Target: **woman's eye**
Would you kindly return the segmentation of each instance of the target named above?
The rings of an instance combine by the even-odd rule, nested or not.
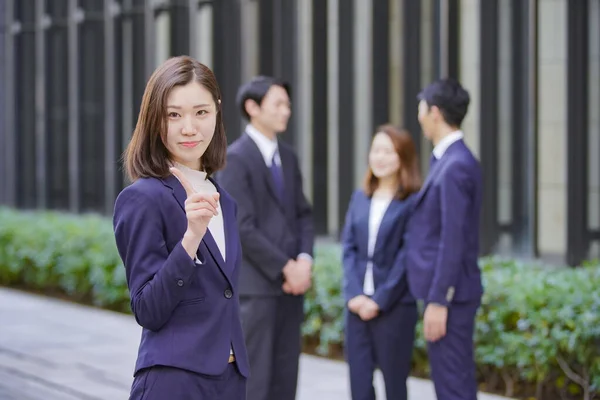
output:
[[[205,110],[200,110],[199,112],[198,110],[198,115],[201,115],[202,116],[207,114],[208,112]]]
[[[169,114],[168,112],[168,116],[171,118],[175,118],[179,116],[178,114],[174,112],[170,112]]]

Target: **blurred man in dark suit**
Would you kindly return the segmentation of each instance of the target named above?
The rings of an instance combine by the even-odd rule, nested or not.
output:
[[[226,168],[218,174],[218,181],[237,201],[237,215],[243,252],[243,263],[240,280],[240,298],[243,326],[251,369],[251,375],[248,381],[248,400],[294,400],[296,395],[299,357],[301,349],[301,325],[303,321],[303,295],[310,286],[314,237],[312,210],[303,193],[301,173],[296,155],[291,147],[277,139],[278,134],[285,131],[291,114],[289,88],[287,84],[271,77],[260,76],[240,87],[237,100],[243,116],[249,121],[244,133],[228,148]]]

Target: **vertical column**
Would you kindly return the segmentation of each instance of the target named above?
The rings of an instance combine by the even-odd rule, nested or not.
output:
[[[273,76],[275,72],[274,65],[275,65],[274,56],[274,45],[275,41],[274,34],[274,21],[275,17],[274,10],[274,0],[259,0],[259,39],[260,43],[259,50],[260,57],[259,64],[259,73],[268,76]]]
[[[372,129],[382,124],[389,122],[389,92],[390,82],[389,78],[390,58],[390,49],[389,42],[390,22],[388,17],[390,12],[390,5],[389,0],[374,0],[372,7],[372,53],[370,57],[373,64],[372,78]],[[350,5],[343,4],[346,7],[350,7]]]
[[[144,82],[148,79],[154,70],[156,65],[155,60],[155,44],[156,40],[155,17],[155,0],[140,0],[140,6],[143,6],[143,30],[144,34],[142,40],[144,51]]]
[[[241,130],[241,117],[235,100],[241,77],[241,62],[240,5],[238,0],[221,0],[214,3],[213,8],[213,49],[214,71],[222,92],[222,105],[223,119],[229,141],[239,137]]]
[[[80,103],[80,146],[79,150],[80,164],[81,205],[83,211],[104,212],[105,190],[106,192],[105,181],[105,129],[104,109],[105,73],[104,47],[105,43],[103,17],[104,2],[83,2],[82,5],[85,18],[79,28],[80,40],[80,86],[78,90]]]
[[[36,203],[37,207],[42,209],[47,207],[47,174],[48,168],[47,157],[47,144],[46,127],[47,123],[46,106],[46,42],[45,31],[49,24],[49,19],[46,14],[45,5],[45,0],[36,0],[35,3],[35,108],[35,147],[36,161],[35,159]]]
[[[328,117],[327,115],[328,128],[327,132],[329,152],[327,162],[328,185],[327,188],[328,193],[327,230],[329,234],[335,235],[338,233],[340,224],[340,215],[339,211],[341,207],[339,195],[339,187],[343,178],[349,178],[340,176],[339,169],[339,158],[340,128],[339,123],[341,110],[339,106],[340,99],[339,96],[340,79],[339,74],[346,68],[340,69],[339,57],[341,44],[339,40],[340,34],[340,16],[339,14],[340,0],[327,0],[328,10],[327,39],[328,45],[327,77],[328,93]],[[348,139],[348,135],[344,135],[344,139]],[[348,2],[343,2],[346,6]]]
[[[590,241],[587,232],[587,218],[588,210],[587,206],[588,160],[587,148],[588,122],[588,67],[589,63],[588,34],[589,23],[588,18],[589,5],[588,0],[581,0],[576,2],[569,2],[567,10],[567,130],[569,137],[567,145],[567,264],[574,266],[580,263],[587,255]]]
[[[298,47],[297,51],[298,63],[297,69],[298,81],[302,83],[292,93],[293,101],[295,105],[294,112],[296,116],[295,121],[295,128],[297,133],[296,140],[299,160],[303,176],[304,188],[304,192],[311,202],[313,198],[313,188],[312,179],[314,166],[313,165],[313,122],[312,85],[308,84],[312,79],[313,58],[312,49],[313,42],[312,15],[312,1],[298,1],[296,10],[298,19],[297,30]]]
[[[69,206],[68,179],[68,159],[69,155],[68,146],[68,82],[69,72],[65,65],[68,58],[68,36],[67,32],[68,8],[68,0],[55,0],[48,3],[48,13],[52,22],[52,28],[47,30],[47,73],[46,80],[47,102],[47,160],[48,170],[47,174],[48,200],[46,207],[53,209],[67,210]]]
[[[0,163],[4,166],[2,173],[4,185],[1,189],[3,193],[2,198],[2,202],[10,206],[16,206],[16,176],[17,172],[15,155],[16,151],[15,102],[15,56],[14,35],[17,31],[14,19],[14,0],[9,0],[2,2],[4,8],[2,11],[3,22],[5,26],[5,32],[3,36],[3,52],[2,56],[4,60],[3,64],[2,85],[3,90],[0,93],[3,97],[4,123],[2,127],[4,132],[0,135],[3,139],[2,148],[3,159]]]
[[[483,202],[481,218],[481,254],[488,254],[493,251],[499,238],[498,222],[498,94],[498,0],[486,0],[480,4],[480,86],[481,90],[480,105],[481,159],[484,185]]]
[[[8,62],[8,58],[5,50],[6,42],[6,38],[10,33],[10,29],[8,25],[6,25],[6,1],[0,3],[0,20],[2,25],[2,29],[0,29],[0,150],[0,154],[2,158],[0,161],[0,174],[3,178],[0,182],[0,204],[5,204],[6,193],[8,189],[5,185],[7,172],[7,167],[5,159],[4,150],[6,146],[6,142],[8,133],[6,130],[5,121],[5,115],[6,91],[5,87],[6,73],[6,65]]]
[[[403,84],[404,90],[403,113],[404,127],[409,130],[416,144],[418,154],[421,150],[421,129],[417,117],[417,113],[418,105],[417,96],[421,89],[421,1],[403,0],[403,41],[402,45],[403,51]]]
[[[32,109],[36,110],[35,80],[36,70],[36,34],[35,30],[36,22],[36,5],[35,0],[23,0],[15,3],[16,15],[22,25],[22,30],[16,38],[16,82],[20,82],[16,92],[16,102],[15,115],[17,119],[17,124],[15,133],[17,146],[17,180],[18,206],[26,208],[35,208],[37,204],[36,197],[37,182],[36,171],[37,160],[36,131],[36,121],[35,114],[32,118]]]
[[[511,53],[512,119],[512,183],[512,223],[511,232],[513,239],[513,251],[523,257],[533,258],[537,256],[537,110],[537,0],[513,0],[511,4],[511,21],[512,43]]]
[[[445,76],[457,79],[459,78],[459,65],[460,55],[459,51],[460,47],[459,45],[460,35],[460,0],[447,0],[447,5],[446,10],[447,14],[446,18],[447,22],[447,29],[446,44],[447,48],[446,55],[446,65]]]
[[[192,46],[192,39],[195,43],[195,37],[192,37],[192,27],[197,26],[192,20],[195,16],[195,11],[197,6],[193,0],[187,1],[181,2],[172,2],[170,6],[170,56],[190,55],[195,46]]]
[[[434,39],[435,47],[434,62],[435,78],[445,78],[447,77],[458,78],[459,54],[459,8],[459,0],[435,0],[434,9]]]
[[[274,3],[274,64],[274,75],[290,84],[292,93],[298,89],[297,68],[297,59],[296,54],[297,44],[296,29],[297,31],[296,6],[296,0],[281,0]],[[295,125],[293,121],[296,117],[293,112],[290,122],[286,131],[282,137],[282,139],[291,144],[296,144]]]
[[[356,182],[359,178],[354,176],[354,164],[363,161],[355,159],[354,155],[355,151],[354,142],[356,133],[354,120],[355,88],[355,63],[354,59],[355,45],[353,41],[347,39],[353,36],[355,28],[355,2],[360,0],[338,0],[338,64],[339,68],[338,75],[338,127],[339,135],[337,143],[338,147],[338,177],[333,179],[339,179],[338,204],[338,211],[339,231],[343,226],[345,216],[351,195],[356,186]]]
[[[259,2],[255,1],[243,1],[240,5],[240,12],[243,17],[241,19],[241,35],[244,39],[244,46],[241,46],[241,58],[242,62],[241,79],[242,82],[247,82],[253,77],[260,73],[260,63],[262,62],[261,53],[263,46],[268,44],[262,43],[260,37],[260,29],[262,26],[262,14]],[[297,9],[293,11],[297,14]],[[203,32],[200,35],[202,38]]]
[[[114,19],[117,12],[115,0],[104,0],[103,16],[104,52],[104,187],[104,212],[110,215],[113,211],[117,188],[117,168],[118,157],[117,153],[116,114],[115,109],[117,100],[116,95],[116,79],[115,74],[116,70],[115,57],[115,26]]]
[[[313,117],[312,136],[313,168],[312,175],[313,191],[315,195],[313,201],[315,227],[318,234],[323,234],[327,232],[327,215],[328,197],[327,190],[328,184],[327,169],[328,151],[327,124],[327,101],[328,97],[327,82],[327,58],[328,54],[327,47],[327,25],[328,5],[326,1],[320,0],[312,0],[312,27],[313,45],[312,52],[313,68],[312,90],[313,94],[312,101],[312,113]]]
[[[214,19],[213,16],[213,3],[208,1],[199,3],[199,7],[196,13],[195,23],[196,27],[196,45],[195,54],[198,60],[212,69],[213,67],[213,40],[212,36]],[[244,37],[249,41],[255,41],[251,46],[249,43],[247,47],[242,48],[242,54],[250,53],[254,57],[255,52],[252,46],[258,46],[255,36],[249,35]],[[253,10],[256,8],[254,3],[243,3],[242,7],[249,8]],[[245,56],[241,56],[241,65],[243,66],[247,63]],[[241,30],[245,32],[242,24]]]
[[[79,54],[78,26],[83,18],[83,16],[77,5],[78,0],[69,0],[68,5],[68,51],[67,68],[69,72],[68,77],[68,106],[69,168],[69,207],[72,212],[79,212],[81,207],[80,202],[80,183],[79,176],[80,169],[79,110],[79,98],[78,94],[79,76],[79,70],[78,66]]]
[[[590,3],[589,18],[589,66],[590,94],[588,103],[589,113],[589,127],[588,131],[589,149],[589,163],[588,168],[590,172],[589,180],[588,203],[590,215],[588,219],[590,231],[590,239],[596,241],[595,246],[596,254],[590,254],[590,257],[598,257],[598,253],[600,246],[600,0],[595,0]]]
[[[152,0],[133,0],[131,4],[132,32],[132,52],[133,56],[130,60],[133,67],[132,75],[131,75],[133,87],[133,120],[135,121],[139,112],[141,102],[147,81],[156,67],[155,30],[155,2]]]
[[[353,33],[354,57],[354,102],[352,110],[354,121],[354,173],[355,185],[359,185],[366,166],[369,146],[373,131],[372,113],[373,107],[373,66],[374,60],[372,59],[373,51],[372,47],[373,43],[373,18],[372,14],[374,0],[369,0],[354,1],[354,29]]]
[[[282,79],[290,84],[292,93],[298,89],[297,82],[297,62],[296,53],[298,41],[296,35],[297,27],[296,0],[261,0],[259,13],[260,19],[259,23],[260,45],[260,74],[271,76]],[[295,133],[295,114],[293,113],[287,130],[281,138],[291,144],[296,144]]]

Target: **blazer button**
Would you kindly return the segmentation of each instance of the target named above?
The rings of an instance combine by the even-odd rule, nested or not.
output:
[[[184,281],[180,279],[180,280],[177,281],[177,285],[180,287],[182,287],[184,285]]]
[[[232,298],[233,293],[232,292],[230,289],[226,289],[224,292],[225,299],[226,298],[228,299]]]

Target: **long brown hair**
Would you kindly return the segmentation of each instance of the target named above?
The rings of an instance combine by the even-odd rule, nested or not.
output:
[[[420,174],[418,157],[415,144],[409,132],[405,129],[400,129],[390,124],[385,124],[377,128],[376,132],[386,134],[391,140],[394,146],[396,152],[400,160],[400,167],[397,173],[397,180],[398,186],[395,198],[401,200],[420,190],[422,183],[421,174]],[[379,186],[379,179],[373,173],[370,167],[369,167],[365,177],[363,189],[370,198]]]
[[[225,163],[227,144],[220,103],[221,95],[219,87],[213,72],[205,65],[188,56],[171,57],[154,71],[147,84],[143,96],[136,126],[129,144],[124,154],[124,164],[128,177],[132,181],[142,177],[164,177],[169,175],[169,153],[166,146],[167,127],[167,116],[166,105],[169,94],[174,87],[188,84],[193,81],[197,82],[210,92],[217,108],[215,133],[208,147],[202,157],[201,164],[204,171],[209,175],[223,167]]]

